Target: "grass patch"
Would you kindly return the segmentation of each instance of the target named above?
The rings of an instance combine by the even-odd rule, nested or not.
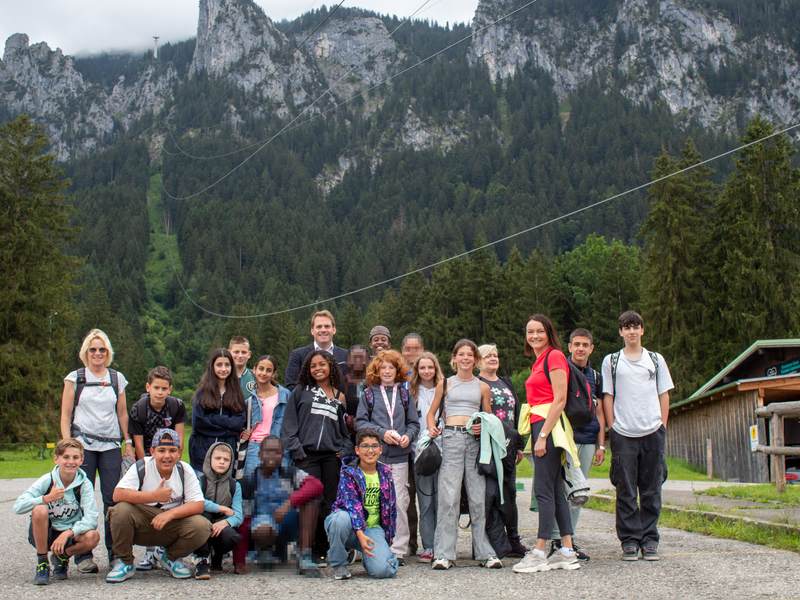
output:
[[[54,466],[52,454],[54,450],[49,449],[47,459],[36,458],[36,453],[30,449],[19,451],[6,451],[0,452],[0,479],[33,478],[37,478],[51,471]],[[184,431],[184,445],[181,460],[189,463],[188,442],[192,430],[188,421]]]
[[[744,521],[726,521],[722,520],[712,521],[700,515],[687,513],[682,511],[663,511],[660,516],[659,526],[668,527],[725,539],[730,539],[800,553],[800,537],[794,532],[778,527],[771,529]],[[615,502],[603,501],[591,497],[585,508],[610,513],[615,513]]]
[[[766,484],[755,484],[757,485],[739,486],[716,486],[703,491],[704,495],[717,496],[763,503],[774,502],[778,502],[784,505],[795,506],[800,505],[800,486],[787,486],[785,494],[778,494],[774,485]]]
[[[675,458],[667,457],[667,465],[669,473],[668,480],[709,481],[704,470],[688,462]],[[611,460],[611,453],[607,450],[604,462],[599,466],[592,466],[589,474],[589,478],[601,478],[608,479]],[[524,459],[517,467],[517,476],[521,478],[528,478],[532,477],[532,468],[528,459]],[[797,486],[799,492],[800,486]]]

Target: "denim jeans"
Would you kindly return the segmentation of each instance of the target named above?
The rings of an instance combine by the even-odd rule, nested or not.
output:
[[[649,435],[637,438],[626,437],[612,429],[610,433],[612,456],[609,477],[616,490],[616,526],[617,534],[623,548],[632,545],[642,547],[646,545],[658,544],[659,538],[657,527],[662,505],[661,488],[668,475],[665,454],[666,430],[662,425],[658,430]],[[637,505],[637,491],[639,500]]]
[[[417,498],[419,503],[418,520],[419,526],[419,531],[424,549],[433,549],[437,517],[438,483],[438,470],[435,474],[428,476],[421,476],[415,473],[415,479]]]
[[[445,429],[442,433],[442,461],[439,473],[437,524],[434,543],[434,554],[436,558],[455,560],[458,535],[458,523],[462,482],[464,480],[469,502],[473,547],[476,560],[485,560],[496,554],[488,540],[485,529],[486,516],[485,501],[485,479],[477,471],[477,458],[481,443],[471,432],[466,431]]]
[[[578,457],[580,464],[580,468],[586,478],[588,478],[595,451],[595,444],[577,444],[578,453]],[[573,535],[576,531],[577,524],[582,506],[575,507],[570,504],[569,509]],[[554,539],[560,539],[561,535],[557,523],[554,522],[552,537]]]
[[[325,521],[325,529],[327,533],[330,547],[327,556],[331,567],[335,567],[348,564],[348,550],[352,549],[361,551],[362,548],[352,524],[350,514],[346,511],[340,510],[330,514]],[[374,546],[370,551],[375,555],[370,557],[363,553],[362,563],[369,576],[378,579],[392,578],[396,575],[398,568],[398,562],[386,539],[384,530],[379,526],[366,529],[364,533],[373,541]]]

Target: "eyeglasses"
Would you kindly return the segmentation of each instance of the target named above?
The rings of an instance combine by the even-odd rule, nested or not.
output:
[[[365,444],[363,444],[359,446],[359,448],[364,451],[376,451],[381,449],[381,445],[379,444],[373,444],[369,445]]]
[[[87,353],[93,354],[97,353],[101,354],[105,354],[108,350],[105,348],[89,348]]]

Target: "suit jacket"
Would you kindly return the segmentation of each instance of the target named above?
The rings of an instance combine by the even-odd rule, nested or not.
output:
[[[308,346],[299,348],[292,351],[287,363],[284,386],[291,391],[297,384],[301,368],[306,358],[314,349],[314,342]],[[333,352],[334,359],[338,364],[343,376],[347,376],[347,360],[348,350],[334,345]],[[339,389],[342,393],[346,393],[346,389]]]

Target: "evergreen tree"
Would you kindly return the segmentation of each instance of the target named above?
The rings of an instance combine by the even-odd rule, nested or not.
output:
[[[717,188],[710,180],[715,171],[703,166],[656,183],[649,191],[647,200],[651,208],[640,235],[645,239],[643,269],[642,309],[647,331],[647,346],[665,355],[675,383],[677,397],[685,398],[706,381],[710,375],[707,357],[707,308],[714,300],[707,279],[711,270],[709,229]],[[665,151],[656,159],[652,176],[655,180],[700,163],[702,158],[689,137],[682,152],[683,158],[677,162]]]
[[[350,299],[342,316],[339,320],[335,341],[336,344],[343,348],[348,348],[357,343],[364,343],[365,335],[363,329],[360,315],[354,301]]]
[[[69,227],[69,216],[74,212],[65,193],[71,181],[62,178],[64,171],[54,166],[55,156],[42,153],[49,142],[40,127],[33,125],[28,115],[20,115],[16,120],[0,125],[0,278],[5,289],[0,296],[0,438],[10,441],[37,441],[58,437],[59,395],[66,362],[65,332],[75,314],[70,299],[77,290],[74,280],[83,262],[79,259],[63,253],[64,244],[75,240],[80,229]]]
[[[717,336],[719,356],[717,366],[730,360],[757,339],[800,336],[800,298],[798,294],[800,271],[800,170],[791,166],[791,157],[796,152],[785,135],[778,135],[743,149],[735,160],[736,168],[717,204],[717,218],[714,229],[714,239],[719,276],[722,284],[720,299],[721,336]],[[746,144],[774,133],[774,127],[758,114],[750,122],[741,143]]]

